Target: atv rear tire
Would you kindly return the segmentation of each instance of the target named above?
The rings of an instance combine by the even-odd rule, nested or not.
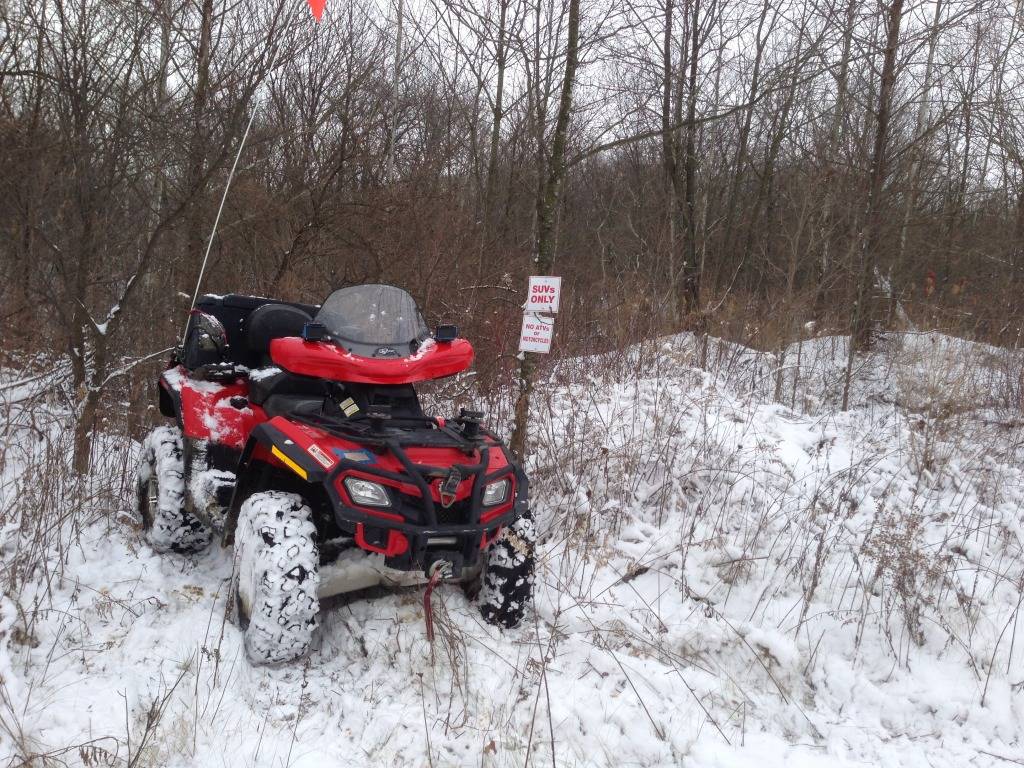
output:
[[[230,593],[234,620],[243,633],[247,658],[255,665],[284,663],[298,658],[307,652],[317,625],[318,612],[319,556],[311,510],[297,494],[269,491],[253,494],[242,504],[235,534],[234,566]]]
[[[184,501],[185,489],[181,431],[177,427],[161,426],[149,433],[143,442],[136,483],[137,499],[137,513],[141,519],[146,540],[158,552],[175,552],[187,554],[203,550],[210,542],[210,531],[200,520],[185,509]]]
[[[487,622],[506,628],[513,628],[521,622],[532,596],[534,579],[536,534],[532,516],[527,514],[502,530],[497,540],[488,549],[479,592],[479,606],[482,616]]]

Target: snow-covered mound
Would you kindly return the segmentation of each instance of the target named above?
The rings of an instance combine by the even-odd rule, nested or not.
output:
[[[810,339],[775,356],[711,341],[706,372],[695,366],[704,352],[688,337],[665,339],[616,355],[561,363],[538,390],[529,473],[541,543],[535,612],[519,630],[503,633],[487,625],[456,589],[435,593],[437,638],[432,648],[425,640],[419,594],[405,593],[328,609],[308,660],[282,668],[257,670],[246,665],[239,634],[224,618],[230,558],[216,546],[200,557],[158,556],[142,543],[128,515],[132,445],[107,434],[95,476],[79,484],[60,478],[67,436],[55,406],[6,417],[2,486],[5,597],[0,605],[4,650],[0,655],[0,756],[50,755],[58,765],[603,766],[1008,765],[1024,756],[1024,621],[1019,621],[1024,592],[1024,456],[1015,355],[939,336],[904,336],[858,360],[850,411],[840,412],[845,339]]]

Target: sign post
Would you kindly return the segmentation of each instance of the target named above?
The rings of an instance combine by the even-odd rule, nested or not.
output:
[[[561,282],[561,276],[529,276],[527,300],[523,306],[524,312],[519,345],[519,352],[549,353],[554,335],[554,315],[559,311]]]

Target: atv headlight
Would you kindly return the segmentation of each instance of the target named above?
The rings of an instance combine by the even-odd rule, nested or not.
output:
[[[381,484],[356,477],[345,477],[344,482],[345,487],[354,503],[365,506],[382,507],[391,507],[391,501],[385,488]]]
[[[506,500],[510,483],[507,478],[489,484],[485,489],[482,502],[484,506],[493,506],[502,503]]]

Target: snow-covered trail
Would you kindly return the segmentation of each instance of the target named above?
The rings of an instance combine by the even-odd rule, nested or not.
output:
[[[530,471],[542,535],[536,609],[521,629],[503,633],[485,623],[455,588],[435,593],[438,635],[432,648],[425,640],[419,594],[406,593],[329,608],[308,660],[272,670],[247,666],[237,630],[223,619],[230,558],[216,546],[198,557],[157,556],[143,544],[126,514],[131,499],[104,500],[105,513],[48,549],[47,579],[19,585],[2,600],[0,756],[49,752],[55,765],[323,766],[821,766],[826,765],[1005,766],[1024,759],[1024,651],[1017,622],[1024,593],[1022,433],[988,383],[969,409],[939,407],[969,400],[948,382],[950,360],[915,341],[863,365],[856,409],[842,415],[834,407],[834,372],[844,350],[832,342],[805,343],[798,376],[782,401],[803,403],[801,413],[772,402],[772,361],[740,348],[721,349],[728,362],[710,376],[691,367],[692,342],[682,336],[629,360],[558,370],[537,409],[536,451]],[[25,550],[24,531],[7,518],[3,532],[5,566]],[[10,475],[32,468],[6,461],[3,511],[17,510]],[[115,472],[119,447],[111,443],[107,473]],[[101,501],[93,498],[79,510],[83,519]],[[918,381],[947,397],[924,397]]]

